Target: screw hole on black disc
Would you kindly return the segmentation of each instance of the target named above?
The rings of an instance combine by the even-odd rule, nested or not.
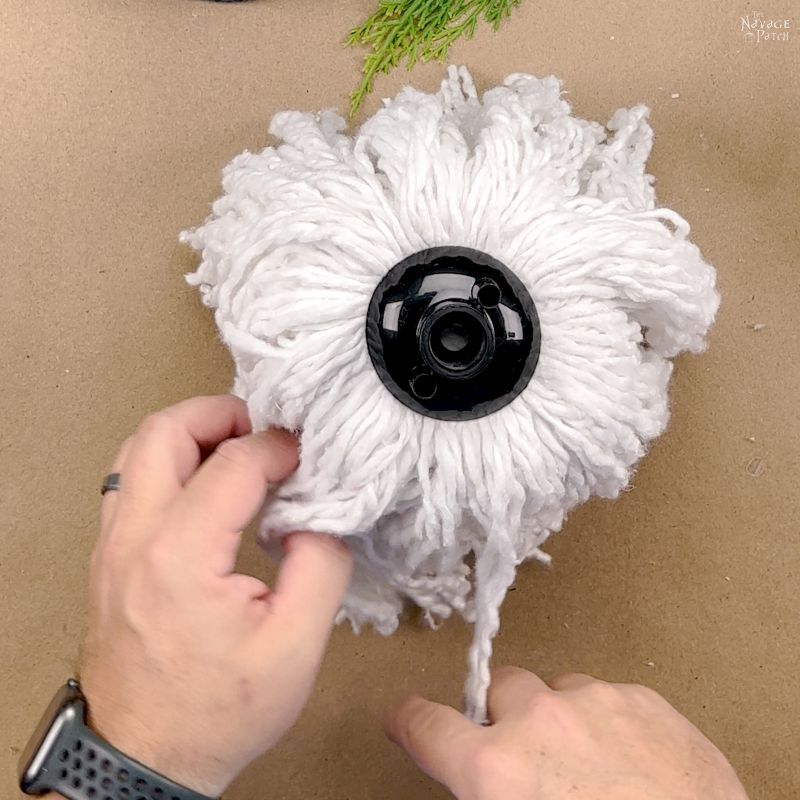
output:
[[[425,373],[415,376],[410,383],[411,389],[415,396],[421,399],[430,399],[436,394],[437,386],[434,376],[430,374]]]
[[[493,308],[500,304],[501,296],[501,291],[494,281],[489,280],[482,283],[477,290],[477,300],[484,308]]]

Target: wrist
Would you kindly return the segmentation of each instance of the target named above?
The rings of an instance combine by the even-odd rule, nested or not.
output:
[[[146,713],[138,714],[130,708],[116,707],[97,698],[97,702],[91,697],[87,697],[88,709],[87,725],[95,733],[122,753],[177,784],[209,797],[219,797],[229,784],[231,778],[224,776],[219,764],[212,758],[198,758],[199,754],[167,733]]]

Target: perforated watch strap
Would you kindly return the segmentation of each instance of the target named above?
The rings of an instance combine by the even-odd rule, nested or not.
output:
[[[212,800],[207,797],[175,783],[125,755],[90,731],[82,722],[75,720],[60,731],[57,743],[47,764],[43,768],[48,774],[42,776],[50,788],[69,800]]]

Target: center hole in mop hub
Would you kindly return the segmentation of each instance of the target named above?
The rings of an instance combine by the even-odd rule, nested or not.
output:
[[[454,323],[445,328],[439,335],[441,347],[449,353],[456,353],[463,352],[469,343],[469,336],[465,327],[459,323]]]
[[[397,400],[422,415],[445,420],[462,420],[480,418],[510,403],[528,385],[538,362],[541,338],[537,309],[528,291],[513,271],[488,254],[468,248],[447,246],[428,249],[410,255],[388,271],[375,289],[369,304],[366,325],[367,348],[374,368],[382,383]]]
[[[463,379],[477,374],[490,363],[494,347],[494,333],[490,320],[478,311],[465,304],[453,304],[434,310],[423,324],[420,341],[423,358],[434,373],[444,376]]]

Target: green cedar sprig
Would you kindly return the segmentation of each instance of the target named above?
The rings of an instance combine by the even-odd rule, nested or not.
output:
[[[345,41],[348,46],[366,46],[370,51],[364,58],[361,84],[351,95],[350,113],[354,116],[365,98],[372,90],[376,76],[382,73],[388,73],[404,60],[409,70],[416,62],[443,61],[447,56],[450,46],[459,38],[471,38],[481,17],[495,30],[522,0],[380,0],[378,9],[359,26],[352,30]]]

